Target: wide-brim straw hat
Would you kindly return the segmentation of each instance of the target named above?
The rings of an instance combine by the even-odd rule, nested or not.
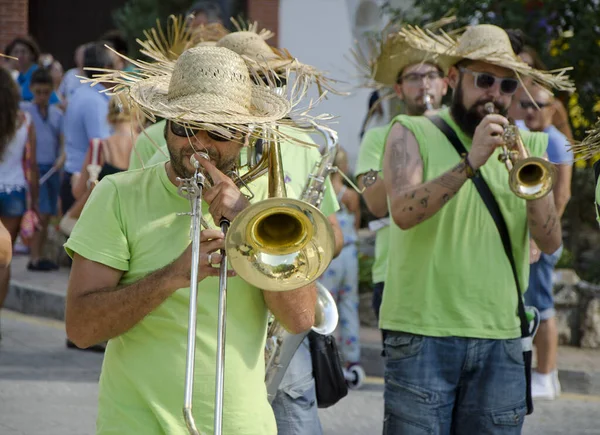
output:
[[[139,69],[133,72],[115,71],[106,71],[100,75],[95,75],[91,82],[110,83],[116,85],[109,89],[109,93],[128,92],[131,103],[136,105],[150,118],[160,117],[175,121],[191,127],[223,131],[225,127],[243,133],[252,133],[256,128],[275,133],[277,129],[277,122],[288,115],[293,107],[285,97],[278,95],[268,87],[254,84],[244,60],[237,54],[227,48],[200,46],[184,51],[175,63],[149,63],[127,59]]]
[[[380,33],[371,35],[366,41],[366,51],[357,44],[351,52],[354,64],[358,69],[361,79],[361,86],[373,88],[390,90],[397,82],[399,74],[408,66],[425,63],[429,63],[441,68],[437,55],[425,53],[420,49],[412,47],[399,32],[400,27],[394,23],[390,23]],[[427,30],[436,31],[443,27],[456,21],[455,16],[448,16],[427,25]]]
[[[543,71],[532,68],[515,54],[512,48],[509,37],[503,29],[493,25],[484,24],[468,27],[457,40],[443,31],[438,33],[411,26],[407,26],[399,31],[399,36],[404,38],[405,43],[415,49],[422,51],[424,58],[434,58],[441,67],[446,70],[452,66],[465,59],[484,62],[512,70],[520,81],[525,77],[543,86],[563,91],[575,91],[574,85],[565,73],[573,68],[568,67],[550,71]]]
[[[137,39],[138,44],[141,46],[140,52],[157,61],[175,61],[184,51],[196,46],[215,46],[216,42],[228,34],[230,32],[221,23],[211,23],[192,28],[188,25],[183,17],[172,15],[167,18],[166,29],[162,27],[158,19],[155,27],[144,31],[145,40]]]
[[[340,95],[346,95],[346,93],[335,88],[336,80],[327,77],[325,72],[321,71],[315,67],[301,62],[291,54],[288,50],[271,47],[266,41],[275,34],[267,29],[259,30],[258,23],[246,23],[230,18],[237,31],[224,35],[215,45],[227,48],[243,57],[251,68],[259,72],[265,69],[273,71],[280,76],[287,76],[291,73],[295,74],[298,82],[308,85],[317,84],[319,95],[324,95],[326,91]]]

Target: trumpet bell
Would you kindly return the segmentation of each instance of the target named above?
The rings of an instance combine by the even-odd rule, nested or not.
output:
[[[528,200],[532,200],[541,198],[547,195],[552,189],[556,178],[554,166],[544,159],[536,157],[529,157],[516,162],[509,174],[509,184],[512,191],[519,197]]]
[[[264,290],[275,291],[288,291],[307,285],[315,281],[327,268],[333,257],[335,241],[332,228],[328,220],[317,208],[306,202],[290,198],[269,198],[251,206],[242,211],[233,221],[226,237],[225,245],[231,266],[239,276],[252,285]]]

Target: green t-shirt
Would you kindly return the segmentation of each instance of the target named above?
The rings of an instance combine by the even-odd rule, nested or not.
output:
[[[160,152],[159,149],[166,145],[166,141],[164,137],[164,130],[166,121],[162,120],[150,126],[140,133],[137,139],[131,154],[128,171],[142,168],[149,165],[149,161],[155,153]],[[168,153],[165,146],[165,151],[166,155],[162,154],[164,158],[162,161],[168,160]]]
[[[359,175],[363,174],[371,170],[381,170],[387,134],[390,128],[389,125],[372,128],[368,130],[363,137],[360,147],[355,173]],[[373,283],[377,283],[384,282],[386,277],[389,246],[389,225],[381,228],[376,232],[375,251],[375,259],[372,268],[372,277]],[[378,172],[378,177],[382,177],[382,172]]]
[[[313,171],[314,167],[322,158],[318,148],[304,146],[288,141],[281,142],[281,152],[282,162],[287,193],[288,197],[294,198],[298,198],[302,192],[308,179],[308,174]],[[326,186],[323,200],[320,209],[326,217],[335,213],[339,208],[335,192],[328,177],[326,182]],[[161,149],[155,152],[153,156],[146,162],[147,167],[169,160],[167,146],[163,145]],[[290,136],[308,143],[314,143],[309,134],[287,127],[281,127],[282,132]],[[245,160],[245,147],[242,151],[242,159]]]
[[[126,333],[110,340],[106,349],[100,381],[97,434],[187,434],[182,414],[189,297],[189,288],[181,288]],[[176,187],[169,181],[163,164],[145,170],[125,172],[105,177],[94,190],[65,246],[70,255],[74,253],[124,272],[120,284],[132,283],[176,260],[189,244],[190,217],[176,214],[190,212],[189,201],[179,196]],[[272,410],[268,402],[264,380],[265,374],[264,350],[267,324],[267,310],[261,290],[248,284],[238,277],[228,279],[227,328],[223,433],[228,434],[276,434],[276,426]],[[194,396],[194,414],[199,431],[212,434],[217,340],[218,277],[210,277],[200,281],[198,289],[198,317]],[[267,197],[266,176],[253,183],[254,203]],[[203,215],[212,228],[216,227],[203,202]]]
[[[596,191],[596,196],[595,194],[596,202],[596,209],[597,219],[600,224],[600,177],[597,182]]]
[[[512,271],[495,224],[472,182],[468,180],[455,196],[432,217],[409,230],[403,230],[396,226],[390,226],[390,260],[380,316],[380,328],[432,336],[451,336],[498,339],[517,338],[520,334],[517,312],[517,293]],[[499,148],[480,170],[496,199],[508,226],[521,287],[527,289],[529,269],[529,235],[526,216],[526,201],[513,194],[509,188],[508,171],[498,160]],[[460,157],[444,135],[425,117],[400,116],[394,119],[413,132],[419,144],[423,165],[423,181],[434,179],[459,163]],[[547,134],[521,131],[524,142],[533,156],[543,156],[547,145]],[[446,109],[439,114],[455,131],[467,150],[471,149],[471,140],[454,123]]]

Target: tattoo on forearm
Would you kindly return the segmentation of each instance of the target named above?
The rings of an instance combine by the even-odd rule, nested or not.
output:
[[[443,175],[436,179],[434,183],[455,192],[459,190],[462,185],[463,185],[465,180],[463,176],[459,176],[465,172],[466,166],[464,162],[461,162],[451,170],[451,172]]]

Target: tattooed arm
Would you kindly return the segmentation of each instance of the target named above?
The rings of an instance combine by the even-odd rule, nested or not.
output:
[[[405,230],[415,226],[437,213],[459,190],[467,179],[466,165],[461,162],[438,177],[423,183],[423,163],[420,155],[418,142],[412,132],[397,122],[391,130],[387,140],[384,161],[384,181],[386,190],[390,200],[390,213],[396,225]]]

